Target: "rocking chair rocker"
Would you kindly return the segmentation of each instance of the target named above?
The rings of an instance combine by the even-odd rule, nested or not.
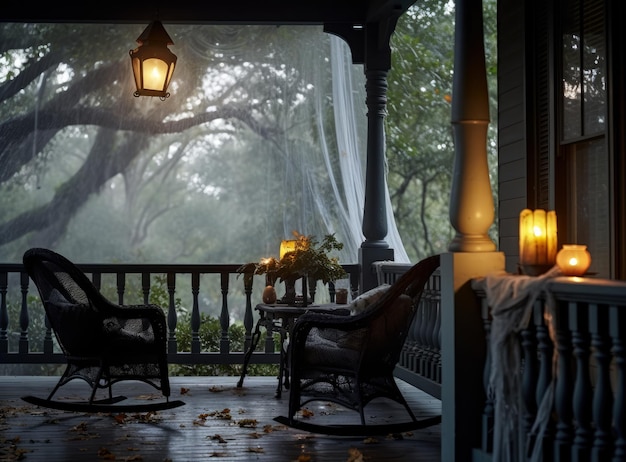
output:
[[[166,351],[166,325],[165,316],[161,308],[155,305],[117,305],[105,298],[81,270],[66,258],[48,249],[34,248],[25,252],[23,259],[25,270],[36,285],[49,322],[67,362],[66,369],[47,399],[31,396],[21,397],[25,402],[49,408],[79,412],[148,412],[174,408],[186,404],[181,401],[169,401],[170,389]],[[112,396],[112,384],[125,380],[135,380],[144,382],[161,391],[166,401],[144,404],[115,404],[127,398],[123,396]],[[70,402],[52,399],[58,389],[74,379],[82,379],[91,386],[91,395],[87,401]],[[108,398],[95,400],[96,393],[99,388],[108,390]]]
[[[440,257],[436,255],[419,262],[404,274],[364,311],[350,316],[337,316],[315,313],[308,313],[298,318],[292,331],[289,347],[291,378],[288,416],[278,416],[274,420],[291,427],[317,433],[342,436],[369,436],[403,432],[428,427],[441,422],[441,415],[418,420],[396,384],[393,373],[425,286],[431,275],[439,266]],[[328,401],[336,403],[360,414],[360,424],[345,424],[327,425],[315,424],[295,416],[311,401]],[[387,398],[404,406],[411,420],[399,423],[365,424],[364,407],[375,398]]]

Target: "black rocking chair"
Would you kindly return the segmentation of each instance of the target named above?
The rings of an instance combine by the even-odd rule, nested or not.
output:
[[[25,402],[49,408],[79,412],[147,412],[169,409],[184,405],[183,401],[169,401],[170,389],[166,349],[166,320],[162,309],[155,305],[117,305],[105,298],[81,270],[66,258],[48,249],[34,248],[25,252],[23,259],[25,270],[36,285],[49,322],[67,362],[66,369],[47,399],[31,396],[21,397]],[[112,384],[125,380],[135,380],[144,382],[160,390],[166,400],[152,403],[115,404],[127,398],[123,396],[112,396]],[[53,399],[57,389],[75,379],[84,379],[91,387],[91,394],[88,400],[71,402]],[[97,389],[108,389],[108,398],[95,400]]]
[[[363,312],[349,316],[337,316],[315,313],[308,313],[299,317],[292,331],[289,347],[291,379],[288,416],[279,416],[274,419],[290,427],[317,433],[344,436],[367,436],[392,434],[424,428],[442,422],[439,415],[418,420],[396,384],[393,373],[425,286],[431,275],[439,266],[440,257],[436,255],[419,262],[406,272]],[[304,414],[304,405],[313,401],[329,401],[358,412],[360,416],[360,424],[314,424]],[[387,398],[403,405],[410,417],[410,421],[378,424],[366,423],[363,408],[375,398]],[[300,412],[304,416],[296,418]]]

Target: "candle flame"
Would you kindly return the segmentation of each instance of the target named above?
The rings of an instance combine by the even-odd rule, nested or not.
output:
[[[575,257],[571,257],[569,260],[569,264],[572,266],[576,266],[578,263],[578,259]]]
[[[536,225],[533,228],[533,234],[538,237],[541,236],[542,236],[543,233],[542,228]]]

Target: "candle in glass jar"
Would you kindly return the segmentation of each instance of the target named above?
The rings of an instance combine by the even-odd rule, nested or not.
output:
[[[564,244],[562,249],[557,253],[557,263],[564,275],[571,276],[583,276],[591,265],[591,257],[586,245]]]
[[[540,209],[534,210],[524,209],[520,214],[519,224],[520,228],[519,244],[520,248],[520,263],[523,265],[534,265],[547,266],[554,265],[556,259],[557,247],[557,232],[556,215],[555,211],[547,211]]]

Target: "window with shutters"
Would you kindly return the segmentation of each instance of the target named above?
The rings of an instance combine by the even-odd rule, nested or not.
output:
[[[564,13],[559,19],[556,47],[562,50],[554,55],[560,58],[558,65],[561,88],[558,106],[558,138],[555,167],[555,197],[557,213],[559,220],[559,244],[570,243],[586,244],[592,255],[592,271],[603,277],[611,277],[611,251],[612,227],[610,210],[611,198],[609,151],[607,137],[607,70],[605,12],[603,0],[562,0],[560,10]]]

